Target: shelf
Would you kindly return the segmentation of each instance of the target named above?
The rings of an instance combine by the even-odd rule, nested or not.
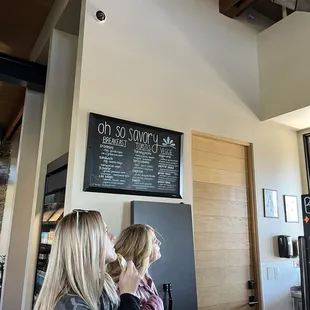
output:
[[[45,206],[51,204],[60,203],[64,203],[65,197],[65,189],[62,190],[58,192],[52,193],[45,193],[44,198],[44,200],[43,205]]]
[[[44,209],[43,214],[43,219],[42,224],[55,225],[56,225],[59,220],[63,217],[64,209],[64,205],[62,204],[57,204],[59,203],[51,205],[51,208],[48,208]]]
[[[46,274],[47,273],[39,269],[37,270],[37,274],[43,277],[45,277]]]
[[[59,209],[57,208],[62,207],[64,206],[64,202],[62,201],[58,202],[55,202],[43,204],[45,205],[42,207],[46,208],[47,207],[51,207],[51,209]]]
[[[46,264],[42,265],[44,264],[39,264],[38,262],[37,268],[37,272],[40,271],[40,272],[44,272],[45,274],[45,270],[43,269],[46,269],[45,266],[46,268]]]
[[[56,226],[57,225],[59,221],[54,221],[56,222],[42,222],[42,226]]]
[[[53,245],[49,244],[40,243],[40,248],[44,248],[44,247],[48,248],[52,248],[50,247]]]
[[[44,254],[49,254],[51,250],[51,245],[47,244],[44,244],[40,243],[39,248],[39,253]]]
[[[44,195],[45,197],[51,195],[64,192],[66,188],[65,187],[61,187],[61,188],[56,189],[49,192],[46,192]]]
[[[64,215],[64,205],[66,185],[67,163],[68,154],[66,154],[49,164],[48,163],[45,184],[42,217],[40,223],[41,226],[40,231],[40,240],[47,241],[46,237],[50,241],[54,234],[52,232],[46,236],[51,231],[55,231],[56,226]],[[39,243],[39,248],[36,267],[36,281],[34,289],[33,302],[37,299],[45,277],[52,245],[45,243]]]

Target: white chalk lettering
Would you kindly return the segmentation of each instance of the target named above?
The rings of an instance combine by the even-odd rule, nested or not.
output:
[[[112,132],[111,127],[106,121],[103,123],[99,123],[97,129],[99,134],[111,135]]]
[[[145,131],[141,131],[136,129],[134,130],[133,128],[129,128],[129,136],[128,140],[131,141],[138,142],[146,144],[158,143],[158,135]]]
[[[116,126],[117,133],[116,136],[118,138],[124,139],[126,135],[126,129],[124,127]]]
[[[173,153],[172,149],[162,148],[161,149],[161,154],[166,155],[173,156]]]

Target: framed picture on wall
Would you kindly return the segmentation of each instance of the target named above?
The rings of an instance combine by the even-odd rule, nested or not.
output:
[[[278,198],[278,193],[276,190],[264,189],[263,188],[264,207],[264,213],[265,217],[270,218],[279,218]]]
[[[288,195],[284,195],[284,202],[285,214],[285,218],[286,222],[291,223],[297,223],[299,222],[298,209],[298,201],[297,196]]]

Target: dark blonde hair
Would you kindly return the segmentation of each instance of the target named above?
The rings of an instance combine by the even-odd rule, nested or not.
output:
[[[63,218],[57,226],[53,243],[48,267],[44,283],[39,295],[38,299],[35,304],[35,310],[53,310],[59,299],[66,294],[71,293],[75,294],[84,300],[92,310],[99,310],[99,299],[104,289],[112,304],[117,308],[119,301],[117,294],[115,285],[111,277],[106,273],[105,254],[107,235],[100,212],[92,211],[76,210]]]
[[[135,224],[130,226],[123,230],[116,242],[115,247],[115,251],[123,256],[127,261],[132,260],[140,275],[144,276],[148,269],[152,253],[152,247],[153,243],[152,232],[155,232],[153,228],[147,225],[141,224]],[[116,283],[119,281],[121,270],[119,263],[116,261],[108,264],[108,272]]]

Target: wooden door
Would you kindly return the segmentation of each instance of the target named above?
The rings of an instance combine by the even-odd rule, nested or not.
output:
[[[254,248],[251,239],[255,234],[251,219],[255,215],[250,207],[251,195],[250,190],[252,185],[249,177],[248,160],[248,146],[220,140],[201,134],[193,134],[192,139],[193,186],[194,198],[193,210],[194,222],[194,230],[196,273],[199,310],[233,310],[260,309],[256,307],[249,308],[248,304],[250,295],[258,296],[257,292],[247,290],[248,280],[253,280],[257,277],[256,260],[254,256],[257,252],[250,250]]]

